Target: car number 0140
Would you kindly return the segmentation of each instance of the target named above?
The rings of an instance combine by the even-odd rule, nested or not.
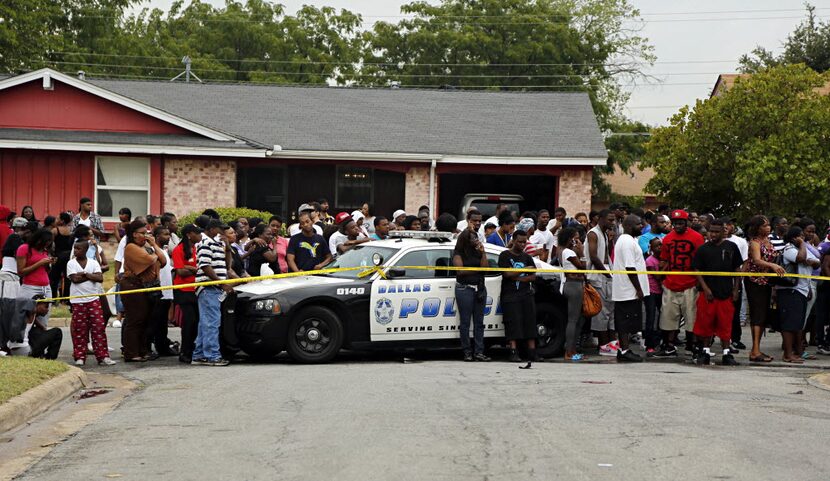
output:
[[[352,287],[354,288],[338,288],[336,292],[337,292],[337,295],[360,295],[364,294],[365,290],[366,289],[362,287],[356,288]]]

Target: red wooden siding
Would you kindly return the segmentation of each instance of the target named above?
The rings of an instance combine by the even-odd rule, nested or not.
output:
[[[95,198],[95,153],[21,150],[0,150],[0,202],[19,214],[24,205],[32,205],[39,219],[67,210],[78,211],[78,200],[82,197]],[[162,213],[162,157],[155,156],[151,158],[150,213]]]
[[[31,205],[40,220],[47,214],[53,215],[67,209],[77,211],[79,198],[86,196],[92,198],[94,193],[94,155],[86,153],[64,152],[45,152],[4,150],[0,154],[0,202],[20,214],[23,205]]]
[[[186,134],[190,132],[181,128],[59,82],[53,81],[54,91],[43,90],[41,81],[38,80],[0,91],[0,128],[12,128],[62,130],[118,132],[131,132],[155,134]]]

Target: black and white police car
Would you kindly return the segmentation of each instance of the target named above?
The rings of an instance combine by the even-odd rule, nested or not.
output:
[[[241,349],[255,358],[269,358],[285,350],[296,362],[319,363],[331,361],[341,349],[382,349],[459,347],[458,311],[455,301],[455,273],[445,270],[407,270],[395,266],[452,266],[454,241],[449,233],[403,231],[392,233],[398,237],[363,244],[337,257],[328,268],[342,268],[384,266],[385,279],[378,272],[360,279],[361,270],[342,271],[323,275],[312,275],[252,282],[238,286],[224,305],[223,344],[227,349]],[[536,291],[539,354],[544,357],[558,356],[562,352],[567,311],[566,300],[560,293],[560,274],[543,272],[535,283]],[[500,301],[501,273],[489,271],[486,275],[485,341],[488,345],[505,344]],[[485,250],[491,267],[496,267],[499,254],[504,248],[487,244]],[[537,268],[553,269],[549,264],[537,261]]]

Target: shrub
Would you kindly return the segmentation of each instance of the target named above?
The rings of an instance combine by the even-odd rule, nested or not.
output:
[[[274,214],[269,213],[269,212],[250,209],[243,207],[236,208],[232,207],[222,207],[213,209],[218,212],[222,221],[227,223],[235,220],[241,217],[249,218],[258,217],[264,220],[263,222],[267,223],[269,218]],[[180,228],[188,224],[192,224],[198,216],[202,213],[204,209],[197,212],[193,212],[179,218],[179,224]]]

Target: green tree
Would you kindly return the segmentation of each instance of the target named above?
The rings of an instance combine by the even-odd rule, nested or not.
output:
[[[739,61],[741,71],[745,73],[755,73],[767,68],[780,65],[804,63],[814,70],[821,73],[830,69],[830,23],[821,21],[817,19],[814,6],[806,4],[807,18],[797,26],[795,30],[788,36],[781,54],[776,56],[773,52],[761,46],[756,47],[750,54],[743,55]]]
[[[293,15],[287,15],[282,5],[262,0],[248,0],[244,3],[229,1],[221,8],[193,0],[186,6],[179,0],[172,4],[168,12],[145,9],[134,15],[126,16],[119,12],[78,17],[101,23],[84,29],[80,35],[65,39],[61,49],[55,49],[38,62],[31,62],[33,68],[50,66],[69,71],[82,69],[93,75],[171,78],[183,70],[182,57],[188,55],[192,60],[192,69],[202,80],[324,84],[331,80],[343,84],[353,76],[363,50],[363,36],[359,30],[362,23],[360,16],[345,10],[337,11],[333,8],[304,6]]]
[[[671,120],[670,125],[655,129],[646,149],[643,165],[655,169],[656,175],[647,186],[649,190],[671,198],[674,204],[687,206],[696,210],[710,208],[719,214],[736,214],[746,216],[757,213],[792,215],[797,212],[806,212],[823,219],[830,216],[830,198],[826,195],[830,184],[830,175],[825,166],[830,150],[830,97],[821,95],[815,90],[827,81],[830,74],[819,74],[803,64],[775,67],[745,79],[740,79],[723,95],[682,108]]]
[[[373,85],[440,86],[513,90],[584,91],[589,93],[603,128],[610,123],[627,98],[617,79],[639,75],[642,62],[651,62],[654,58],[647,41],[625,24],[638,18],[640,13],[624,0],[443,0],[436,5],[418,1],[402,6],[402,13],[413,16],[395,23],[378,22],[367,36],[367,48],[360,83]]]

